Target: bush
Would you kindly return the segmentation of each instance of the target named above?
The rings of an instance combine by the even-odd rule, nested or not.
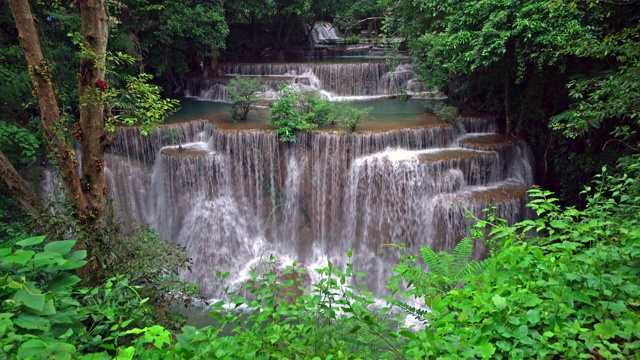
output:
[[[478,222],[474,236],[482,239],[489,229],[488,241],[494,251],[483,272],[466,274],[464,286],[442,292],[438,273],[419,272],[414,276],[409,271],[401,274],[409,285],[407,293],[424,300],[431,311],[425,312],[405,304],[406,308],[429,325],[429,329],[407,336],[413,341],[407,346],[406,354],[415,358],[606,358],[634,358],[640,349],[640,232],[639,228],[640,198],[636,163],[634,176],[615,177],[604,174],[596,178],[595,189],[587,187],[588,205],[583,211],[573,208],[561,209],[550,192],[537,189],[532,190],[530,207],[540,216],[535,220],[527,220],[511,226],[492,216]],[[536,237],[527,236],[530,231],[538,232]]]
[[[232,121],[246,120],[251,107],[262,98],[258,94],[261,89],[260,78],[251,77],[237,76],[233,78],[225,88],[228,92],[232,103]]]
[[[360,123],[369,114],[373,107],[369,107],[362,109],[356,108],[350,102],[346,101],[342,101],[336,105],[335,110],[335,120],[339,127],[343,129],[346,132],[354,132],[358,123]]]
[[[333,109],[333,105],[329,100],[327,96],[318,91],[308,91],[300,93],[298,103],[299,110],[304,121],[308,123],[318,125],[318,126],[335,122],[336,113]]]
[[[281,141],[292,142],[296,142],[296,132],[301,130],[314,129],[318,125],[305,121],[304,117],[300,112],[300,94],[294,91],[293,87],[289,85],[282,85],[279,90],[278,99],[274,101],[273,106],[270,110],[271,120],[268,124],[276,126],[276,131]]]
[[[365,274],[355,272],[352,264],[347,264],[344,269],[337,268],[330,262],[318,272],[321,278],[313,288],[296,295],[301,279],[306,273],[294,264],[283,271],[278,270],[276,260],[271,257],[261,265],[268,270],[262,274],[252,271],[252,281],[244,285],[244,290],[250,292],[250,300],[236,292],[226,293],[226,299],[212,305],[209,314],[217,320],[217,324],[200,329],[188,326],[174,340],[171,333],[159,326],[130,330],[134,334],[143,334],[134,345],[121,351],[130,358],[136,356],[155,359],[204,358],[227,358],[258,359],[277,358],[352,359],[356,358],[373,359],[391,359],[402,357],[400,346],[403,340],[390,331],[387,320],[370,310],[375,302],[371,293],[362,292],[364,284],[357,280]],[[223,282],[230,274],[217,271],[217,278]],[[240,312],[234,309],[244,309]]]
[[[443,120],[451,123],[456,122],[459,118],[459,111],[457,107],[443,104],[439,102],[437,102],[434,104],[432,100],[428,100],[425,104],[427,111],[437,116]]]

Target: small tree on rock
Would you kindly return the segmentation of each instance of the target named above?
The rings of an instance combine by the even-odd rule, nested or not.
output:
[[[259,92],[261,89],[260,78],[244,77],[238,75],[233,79],[232,79],[226,87],[232,103],[232,120],[234,121],[246,120],[251,107],[252,106],[261,99]]]
[[[357,124],[364,120],[365,117],[369,114],[373,107],[369,107],[361,109],[353,106],[350,102],[346,101],[342,101],[336,105],[335,110],[335,121],[341,129],[342,128],[345,132],[354,132],[356,128]]]

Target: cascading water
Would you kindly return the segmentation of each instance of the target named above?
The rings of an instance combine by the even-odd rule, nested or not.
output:
[[[233,76],[246,76],[261,77],[261,83],[265,88],[265,92],[269,89],[273,90],[282,84],[290,84],[302,90],[315,90],[322,91],[333,98],[339,99],[345,97],[355,98],[376,97],[400,94],[402,90],[406,89],[408,82],[416,76],[412,69],[410,64],[401,64],[395,69],[383,59],[375,62],[341,63],[261,63],[219,64],[218,69],[219,75],[214,78],[191,78],[186,81],[186,95],[207,100],[226,101],[229,97],[224,87]]]
[[[264,256],[272,254],[283,260],[296,259],[310,268],[330,259],[339,265],[349,248],[353,250],[355,267],[368,274],[369,289],[382,294],[392,266],[401,259],[397,248],[382,246],[393,242],[406,244],[408,251],[416,253],[419,246],[429,246],[436,250],[451,250],[468,231],[467,212],[478,218],[486,206],[495,205],[497,215],[513,222],[526,218],[526,189],[532,185],[532,159],[528,145],[521,139],[496,135],[496,120],[488,117],[463,117],[458,124],[450,124],[414,111],[405,101],[393,107],[386,102],[371,114],[379,121],[354,135],[320,130],[299,134],[296,144],[280,143],[274,131],[254,129],[264,127],[264,122],[244,122],[232,125],[216,116],[207,117],[212,122],[201,120],[162,126],[145,138],[136,129],[117,129],[117,141],[105,161],[108,186],[121,214],[143,224],[150,224],[163,238],[184,245],[194,261],[193,271],[181,276],[200,283],[204,294],[214,296],[221,290],[212,280],[216,268],[239,275],[239,282],[247,280],[242,276]],[[189,79],[186,87],[188,96],[211,100],[228,100],[225,85],[235,76],[260,76],[264,94],[268,97],[281,84],[289,84],[300,90],[321,90],[331,99],[383,97],[405,93],[436,97],[415,75],[407,60],[392,68],[384,59],[350,59],[346,61],[219,64],[216,76]],[[396,125],[388,119],[387,111],[409,117]],[[476,255],[481,256],[483,249],[478,245]],[[326,30],[326,24],[317,28]]]
[[[200,282],[204,293],[213,297],[220,289],[211,280],[216,269],[242,274],[262,256],[274,254],[281,259],[296,259],[310,267],[326,258],[340,264],[348,249],[353,249],[356,268],[369,274],[367,280],[371,290],[382,293],[392,265],[399,260],[398,251],[381,245],[397,242],[406,244],[409,250],[415,252],[419,246],[430,246],[437,250],[451,250],[467,230],[466,211],[478,217],[484,207],[494,204],[498,214],[512,222],[525,218],[526,188],[531,185],[531,160],[528,148],[522,140],[485,134],[465,134],[452,125],[443,122],[417,127],[378,132],[351,134],[317,131],[300,134],[296,144],[279,143],[274,131],[243,131],[223,130],[206,121],[162,126],[146,139],[131,129],[118,129],[118,141],[106,161],[108,184],[115,202],[124,215],[152,226],[163,238],[184,245],[194,261],[193,272],[181,274],[187,279]],[[491,118],[464,119],[465,124],[482,130],[495,127]],[[180,133],[180,140],[168,135]]]
[[[314,22],[314,26],[307,30],[311,32],[309,38],[310,38],[312,45],[316,45],[324,41],[329,40],[335,40],[340,39],[341,35],[338,29],[332,23],[322,21]]]

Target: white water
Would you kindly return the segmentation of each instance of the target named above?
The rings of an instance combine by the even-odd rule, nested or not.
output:
[[[235,283],[242,283],[248,275],[248,266],[271,254],[282,260],[296,259],[311,269],[318,264],[326,265],[328,259],[339,265],[345,261],[347,249],[353,249],[356,270],[368,272],[367,280],[371,290],[382,293],[392,265],[400,259],[396,248],[382,246],[394,242],[404,243],[414,253],[419,246],[430,246],[437,250],[451,250],[468,229],[465,219],[466,210],[479,217],[490,200],[496,205],[498,214],[513,222],[526,217],[524,188],[531,185],[531,159],[527,145],[521,140],[492,143],[468,140],[481,135],[462,135],[453,126],[395,130],[381,133],[349,135],[317,132],[300,135],[298,143],[292,145],[279,143],[274,133],[267,131],[218,131],[206,121],[160,127],[147,139],[131,129],[119,129],[119,139],[114,152],[105,159],[108,186],[117,205],[124,215],[151,225],[163,238],[184,245],[194,261],[193,272],[181,274],[187,279],[201,282],[205,295],[214,296],[221,290],[212,280],[216,269],[232,272]],[[181,129],[184,150],[179,153],[169,135],[177,129]],[[477,129],[493,128],[492,119],[475,119]]]

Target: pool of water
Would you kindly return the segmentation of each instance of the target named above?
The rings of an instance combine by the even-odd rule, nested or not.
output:
[[[369,115],[362,123],[358,124],[357,131],[381,131],[403,127],[426,126],[436,126],[445,125],[443,121],[425,111],[426,107],[425,100],[412,99],[403,100],[396,99],[378,99],[352,102],[353,106],[360,108],[371,108]],[[231,107],[229,103],[200,100],[193,98],[183,98],[180,102],[181,107],[179,111],[169,117],[167,122],[177,122],[189,120],[204,119],[210,120],[222,129],[235,130],[264,129],[273,129],[266,123],[270,120],[268,108],[264,107],[250,110],[248,121],[243,121],[236,123],[231,122]],[[320,130],[338,130],[334,126],[323,126]]]

